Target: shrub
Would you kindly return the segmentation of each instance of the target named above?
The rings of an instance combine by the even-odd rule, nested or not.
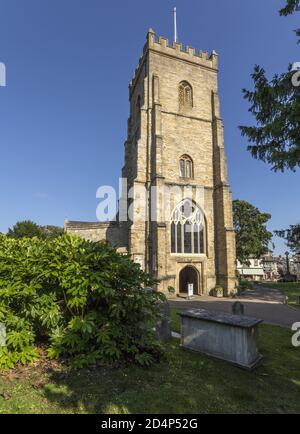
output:
[[[174,287],[170,286],[169,285],[168,290],[169,294],[171,295],[175,295],[176,291]]]
[[[117,253],[114,249],[103,243],[94,243],[86,241],[74,235],[64,235],[53,240],[29,239],[14,240],[0,234],[0,322],[5,323],[7,334],[6,346],[0,348],[0,368],[11,368],[19,362],[24,364],[38,359],[37,345],[42,341],[47,345],[49,357],[67,359],[75,368],[97,363],[117,363],[123,361],[131,361],[147,366],[158,358],[161,350],[153,329],[157,314],[156,303],[160,294],[142,291],[142,287],[152,285],[150,277],[128,258]]]
[[[214,293],[216,297],[223,297],[224,292],[223,287],[219,286],[216,286],[214,290]]]

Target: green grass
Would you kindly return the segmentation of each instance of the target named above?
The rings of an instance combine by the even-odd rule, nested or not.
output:
[[[264,283],[262,284],[264,287],[278,289],[280,290],[288,296],[288,304],[295,307],[300,308],[296,301],[296,297],[300,295],[300,282],[296,282],[298,283]]]
[[[260,350],[264,357],[264,363],[257,371],[250,373],[223,362],[182,350],[178,340],[172,340],[166,347],[166,355],[164,360],[148,369],[131,366],[118,369],[99,369],[71,372],[58,366],[36,367],[12,373],[8,378],[0,376],[0,413],[159,413],[300,413],[300,348],[292,348],[290,331],[276,326],[262,325],[260,329]],[[180,325],[176,310],[172,310],[173,329],[179,331]]]
[[[241,280],[239,283],[239,285],[245,289],[252,289],[254,284],[254,282],[245,280]]]

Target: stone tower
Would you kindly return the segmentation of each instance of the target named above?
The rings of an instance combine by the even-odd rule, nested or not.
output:
[[[175,43],[171,47],[166,39],[161,37],[157,40],[154,31],[150,28],[144,50],[130,87],[130,113],[127,141],[125,145],[125,165],[122,178],[127,178],[129,188],[133,188],[133,196],[138,197],[144,186],[148,192],[157,190],[146,198],[140,197],[140,204],[135,209],[133,222],[127,226],[129,252],[138,263],[160,281],[160,288],[166,291],[171,286],[178,292],[187,292],[187,283],[193,283],[195,294],[209,293],[218,283],[228,292],[235,292],[235,236],[233,228],[231,191],[227,179],[227,164],[224,150],[223,127],[220,115],[218,91],[218,56],[214,51],[210,56],[205,52],[196,53],[193,48],[187,47],[184,51],[181,44]],[[201,230],[196,233],[186,230],[190,222],[185,220],[186,215],[171,217],[177,205],[179,214],[186,198],[192,201],[190,213],[195,214]],[[170,190],[174,192],[162,201],[162,191],[166,196]],[[144,219],[143,200],[148,218]]]
[[[151,28],[147,35],[147,40],[134,77],[129,86],[130,112],[128,123],[128,136],[125,146],[125,164],[121,175],[127,182],[120,203],[119,222],[110,224],[95,223],[89,228],[89,224],[70,222],[66,225],[67,230],[77,232],[88,238],[97,239],[105,238],[117,247],[124,247],[142,268],[157,279],[159,289],[166,292],[173,287],[178,294],[187,292],[189,284],[193,284],[194,294],[209,294],[217,285],[221,285],[227,294],[235,292],[235,236],[233,228],[232,199],[227,177],[227,163],[224,149],[223,124],[220,115],[218,91],[218,55],[213,51],[210,56],[205,52],[196,53],[195,49],[187,46],[184,50],[180,43],[169,44],[168,40],[162,37],[158,39]],[[128,203],[132,210],[132,219],[125,222]]]

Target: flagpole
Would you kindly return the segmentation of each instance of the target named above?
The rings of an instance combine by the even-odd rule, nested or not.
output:
[[[174,40],[176,43],[178,38],[177,35],[177,9],[178,8],[174,7]]]

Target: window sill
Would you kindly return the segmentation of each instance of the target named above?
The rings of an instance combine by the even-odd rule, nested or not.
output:
[[[185,253],[171,253],[169,254],[173,257],[178,257],[182,258],[183,257],[200,258],[208,258],[206,254],[204,253],[199,254]]]
[[[194,181],[194,177],[188,177],[180,176],[180,178],[179,176],[180,180],[187,181]]]

